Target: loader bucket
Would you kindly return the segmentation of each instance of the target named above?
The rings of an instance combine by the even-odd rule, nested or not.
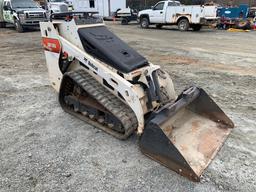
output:
[[[196,87],[192,87],[183,92],[178,98],[174,104],[167,104],[154,114],[152,116],[146,125],[140,140],[140,147],[142,152],[146,155],[178,173],[194,181],[200,182],[200,177],[217,153],[234,127],[233,123],[217,105],[207,94],[204,90]]]

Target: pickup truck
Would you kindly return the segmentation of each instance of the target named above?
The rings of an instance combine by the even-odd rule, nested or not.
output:
[[[53,13],[57,13],[68,12],[69,10],[69,5],[67,1],[65,0],[45,0],[45,8],[47,11],[49,15]]]
[[[165,25],[178,25],[179,31],[187,31],[190,27],[195,31],[199,31],[203,25],[207,25],[211,24],[216,23],[218,19],[217,14],[217,6],[207,6],[195,5],[189,6],[183,5],[178,1],[170,0],[165,1],[160,1],[154,6],[150,9],[140,11],[138,15],[138,19],[142,28],[147,28],[151,25],[156,25],[157,28],[160,28]]]
[[[70,12],[74,11],[75,12],[96,12],[97,10],[95,9],[96,1],[94,0],[55,0],[44,0],[45,2],[45,9],[47,10],[48,14],[49,15],[53,13],[57,13]]]
[[[15,27],[18,32],[23,32],[25,28],[34,27],[35,27],[39,26],[39,22],[43,21],[47,21],[46,13],[45,10],[40,7],[37,3],[32,0],[0,0],[0,28],[4,28],[8,22],[9,23],[14,24]]]
[[[120,9],[117,10],[115,14],[115,18],[118,19],[122,20],[121,21],[121,24],[123,25],[127,25],[130,23],[128,22],[135,21],[136,21],[138,16],[138,14],[136,10],[132,9],[131,10],[128,6],[128,8]]]

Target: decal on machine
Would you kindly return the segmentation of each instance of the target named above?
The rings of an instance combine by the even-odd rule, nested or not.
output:
[[[88,63],[88,65],[94,69],[96,71],[98,71],[98,67],[94,65],[90,60],[89,62],[87,58],[84,58],[84,61]]]
[[[56,53],[60,53],[61,49],[61,45],[58,39],[49,38],[43,37],[42,40],[42,44],[45,50],[48,51]]]

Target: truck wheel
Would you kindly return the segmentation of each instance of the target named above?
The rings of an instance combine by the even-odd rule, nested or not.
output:
[[[157,24],[156,27],[158,29],[160,29],[164,26],[161,24]]]
[[[6,23],[4,22],[0,22],[0,28],[5,28],[6,27]]]
[[[238,24],[237,22],[235,27],[238,29],[249,30],[251,29],[251,23],[248,21],[239,21]]]
[[[19,20],[15,19],[14,22],[15,28],[19,33],[23,33],[24,32],[24,28],[23,27],[20,23]]]
[[[142,17],[140,24],[142,29],[143,28],[148,28],[149,26],[149,19],[145,17],[143,19]]]
[[[200,31],[202,27],[202,25],[193,25],[192,27],[193,31]]]
[[[181,19],[178,23],[178,27],[180,31],[188,31],[189,27],[189,23],[188,19]]]
[[[121,24],[124,25],[128,25],[129,22],[127,18],[123,18],[121,21]]]

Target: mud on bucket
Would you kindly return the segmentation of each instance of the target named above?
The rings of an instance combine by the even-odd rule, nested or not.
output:
[[[191,87],[182,93],[178,98],[174,104],[168,104],[155,113],[151,119],[147,124],[140,140],[140,147],[142,152],[146,155],[167,167],[184,176],[194,181],[200,181],[200,177],[220,149],[223,144],[234,127],[233,123],[211,98],[207,94],[204,90],[196,87]]]

